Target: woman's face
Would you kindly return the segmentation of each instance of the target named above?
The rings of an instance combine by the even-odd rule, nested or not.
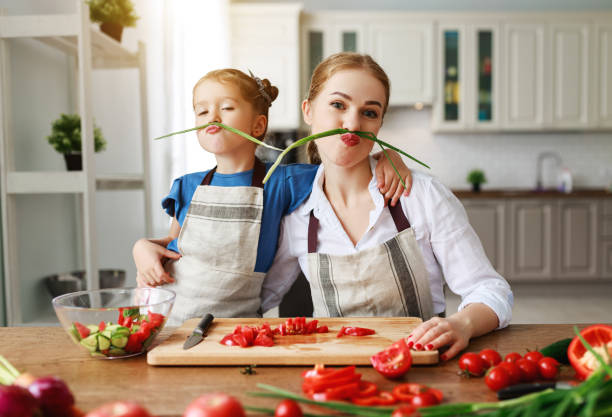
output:
[[[194,92],[194,109],[197,127],[210,122],[219,122],[247,133],[256,137],[264,133],[267,118],[263,115],[256,115],[252,105],[244,99],[238,88],[230,83],[222,83],[212,79],[204,81],[197,86]],[[216,126],[211,126],[197,131],[198,140],[201,146],[208,151],[217,155],[230,154],[235,154],[239,151],[254,150],[255,144],[234,133]]]
[[[305,100],[302,105],[303,114],[305,122],[310,125],[313,134],[333,129],[342,128],[352,131],[368,131],[377,134],[382,124],[384,107],[386,100],[385,88],[382,83],[367,71],[360,69],[348,69],[337,72],[326,81],[318,95],[311,101]],[[371,140],[361,138],[355,135],[346,134],[330,136],[316,140],[319,153],[323,162],[348,167],[353,166],[367,158],[374,144]]]

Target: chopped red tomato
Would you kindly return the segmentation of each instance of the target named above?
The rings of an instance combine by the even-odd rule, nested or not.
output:
[[[575,370],[578,378],[585,379],[595,370],[601,366],[596,357],[586,349],[581,340],[576,336],[569,345],[567,353],[570,363]],[[612,326],[603,324],[596,324],[587,327],[580,332],[582,336],[604,360],[610,363],[610,359],[612,355]]]
[[[412,364],[412,359],[410,351],[406,344],[404,338],[401,339],[382,351],[372,356],[370,359],[373,366],[379,373],[386,377],[391,379],[400,377],[408,371]]]
[[[78,332],[81,339],[86,338],[90,333],[90,329],[80,323],[75,321],[74,324],[75,327]]]
[[[340,330],[337,335],[337,337],[341,337],[345,335],[354,336],[363,336],[370,335],[375,333],[375,331],[371,329],[358,327],[353,327],[349,326],[349,327],[342,326]]]
[[[104,331],[106,327],[106,323],[103,321],[101,321],[98,326],[99,332],[100,332]]]

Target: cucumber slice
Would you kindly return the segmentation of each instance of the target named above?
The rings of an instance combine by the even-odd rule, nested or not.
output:
[[[111,341],[113,347],[122,348],[126,346],[128,341],[128,337],[125,335],[120,334],[116,334],[112,336]]]
[[[73,323],[69,331],[70,338],[71,337],[75,343],[79,343],[81,339],[80,336],[80,335],[74,324]]]
[[[110,342],[109,338],[106,337],[100,334],[98,334],[97,337],[98,345],[98,349],[101,351],[111,348],[110,347],[111,342]]]
[[[125,355],[125,351],[124,349],[116,348],[111,348],[108,353],[110,357],[111,356],[121,356]]]
[[[120,327],[123,327],[117,324],[108,324],[105,329],[112,332],[116,330]]]
[[[122,326],[120,326],[116,328],[112,333],[113,336],[118,335],[128,336],[130,333],[130,329],[126,327]]]
[[[102,335],[108,339],[111,339],[112,335],[112,331],[105,329],[105,330],[101,332],[101,336]]]
[[[90,325],[85,326],[90,330],[91,333],[97,333],[99,330],[98,326],[90,324]]]
[[[552,357],[561,363],[566,365],[570,363],[567,355],[567,351],[572,338],[568,338],[560,340],[549,345],[539,351],[545,356]]]
[[[102,353],[97,351],[93,352],[90,352],[90,355],[93,357],[105,357],[107,356]]]
[[[81,340],[79,343],[86,348],[91,352],[95,352],[98,348],[98,344],[97,335],[89,335],[89,336]]]

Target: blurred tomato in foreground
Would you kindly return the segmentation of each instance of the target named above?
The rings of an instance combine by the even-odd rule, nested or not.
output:
[[[183,417],[246,417],[244,409],[237,399],[224,393],[213,393],[200,396],[190,403],[184,412]]]
[[[144,408],[135,402],[123,401],[118,401],[116,402],[108,403],[86,414],[86,417],[152,417],[150,413]]]

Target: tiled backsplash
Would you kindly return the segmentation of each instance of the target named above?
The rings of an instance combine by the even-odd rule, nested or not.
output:
[[[467,173],[475,167],[484,170],[488,181],[482,188],[534,188],[536,179],[536,163],[538,153],[545,151],[556,151],[563,159],[563,165],[572,171],[574,187],[596,188],[609,186],[612,181],[612,132],[548,132],[544,133],[530,132],[505,133],[495,132],[471,133],[452,133],[434,134],[431,130],[431,107],[420,111],[403,107],[390,109],[386,114],[383,126],[378,136],[383,140],[399,147],[432,167],[431,171],[412,162],[408,165],[412,168],[422,170],[437,177],[452,189],[466,189],[470,187],[466,180]]]

